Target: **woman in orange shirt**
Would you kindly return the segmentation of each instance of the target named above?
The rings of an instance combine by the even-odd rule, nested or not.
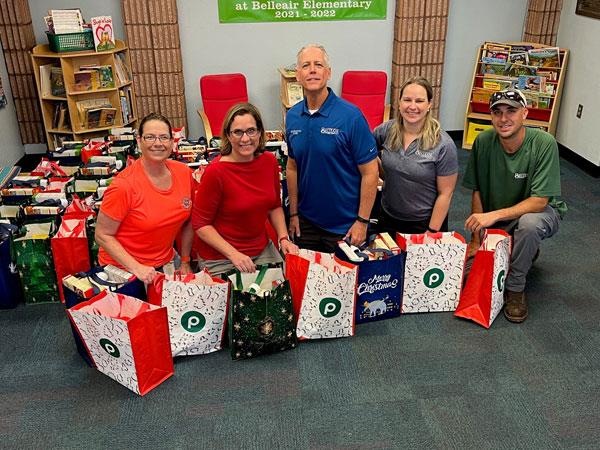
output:
[[[164,116],[152,112],[141,121],[137,138],[138,145],[142,153],[140,158],[116,176],[104,195],[97,222],[95,236],[100,248],[98,261],[102,264],[113,264],[132,273],[145,283],[150,283],[158,270],[169,271],[175,254],[173,246],[176,235],[182,230],[181,259],[181,270],[185,273],[190,272],[190,254],[193,235],[190,218],[192,203],[192,172],[185,164],[168,159],[174,147],[171,124]]]

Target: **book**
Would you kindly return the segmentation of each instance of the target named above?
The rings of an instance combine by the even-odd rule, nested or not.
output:
[[[497,63],[483,63],[481,64],[480,73],[483,74],[488,74],[505,75],[506,73],[506,64],[504,63],[499,64]]]
[[[83,31],[83,27],[84,21],[80,9],[76,8],[77,9],[59,9],[51,10],[49,14],[51,18],[52,26],[55,34],[80,33]]]
[[[491,124],[478,123],[474,122],[469,122],[467,131],[466,144],[472,145],[474,142],[477,135],[486,129],[493,128]]]
[[[61,67],[52,66],[50,69],[50,85],[51,95],[60,97],[64,97],[66,94],[63,75]]]
[[[497,91],[508,89],[514,86],[515,81],[509,78],[493,78],[485,76],[482,82],[483,89],[488,89],[492,90]]]
[[[90,108],[85,111],[85,119],[84,124],[85,128],[91,129],[92,128],[96,128],[100,127],[100,123],[102,111],[102,108]]]
[[[544,47],[546,48],[532,49],[528,51],[529,65],[539,67],[560,67],[560,56],[558,47]]]
[[[507,60],[506,59],[491,57],[485,56],[481,58],[481,60],[482,62],[488,64],[505,64]]]
[[[500,62],[508,62],[509,52],[505,50],[491,50],[487,49],[483,52],[485,53],[484,57],[499,61]]]
[[[79,71],[92,71],[96,72],[95,74],[96,80],[92,79],[92,89],[102,89],[113,88],[115,87],[112,66],[108,65],[101,65],[89,64],[87,65],[79,65]]]
[[[521,64],[524,65],[528,65],[529,61],[527,52],[518,52],[514,53],[510,53],[508,58],[508,62],[513,63]]]
[[[526,65],[519,64],[513,63],[515,64],[508,64],[506,68],[505,75],[513,77],[517,77],[523,75],[533,76],[537,75],[537,67]]]
[[[518,88],[523,91],[529,90],[530,91],[541,92],[545,92],[546,87],[545,82],[545,78],[540,76],[536,76],[520,75],[518,78]]]
[[[51,71],[52,67],[57,67],[52,64],[47,64],[39,66],[40,74],[40,89],[42,97],[47,97],[52,95],[51,86]]]
[[[496,51],[501,51],[510,52],[512,47],[512,46],[507,44],[501,43],[485,41],[483,46],[485,50]]]
[[[99,126],[101,127],[105,127],[114,125],[117,111],[116,108],[102,108],[100,117],[100,121]]]
[[[86,70],[74,72],[74,81],[73,90],[78,92],[83,91],[88,91],[93,89],[93,83],[92,79],[95,73],[94,71]]]
[[[294,105],[299,102],[303,100],[304,96],[303,89],[301,84],[297,82],[292,82],[287,84],[287,93],[288,101],[289,105]]]
[[[131,74],[127,66],[124,53],[116,53],[114,58],[115,66],[116,78],[119,85],[127,84],[131,80]]]
[[[96,51],[98,52],[110,50],[115,48],[115,44],[114,37],[112,20],[112,16],[99,16],[91,18],[91,23],[94,41]]]

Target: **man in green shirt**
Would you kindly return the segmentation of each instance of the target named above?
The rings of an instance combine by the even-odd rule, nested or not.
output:
[[[468,256],[473,256],[479,246],[481,233],[487,227],[503,229],[513,235],[513,242],[510,271],[505,282],[505,305],[504,314],[509,321],[519,323],[527,319],[528,311],[524,292],[527,275],[538,253],[541,241],[552,236],[558,231],[560,219],[566,210],[566,205],[555,198],[561,195],[558,147],[554,138],[545,131],[525,127],[524,122],[528,113],[526,99],[518,89],[509,89],[492,94],[490,100],[490,109],[493,128],[486,130],[478,135],[472,148],[462,186],[473,190],[471,212],[465,223],[465,228],[472,233]]]

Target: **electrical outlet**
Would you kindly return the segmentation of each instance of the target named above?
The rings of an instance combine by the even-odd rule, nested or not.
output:
[[[583,105],[581,104],[579,104],[577,109],[576,116],[577,118],[581,118],[582,117]]]

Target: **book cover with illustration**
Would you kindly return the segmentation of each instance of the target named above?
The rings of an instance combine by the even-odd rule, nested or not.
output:
[[[532,91],[546,93],[546,87],[545,78],[540,76],[520,75],[518,79],[518,88],[523,91]]]
[[[558,47],[545,47],[547,48],[534,49],[528,50],[529,65],[539,67],[560,67],[560,56]]]
[[[110,16],[100,16],[91,18],[91,23],[95,47],[97,52],[110,50],[115,48],[115,43],[113,30],[112,17]]]

